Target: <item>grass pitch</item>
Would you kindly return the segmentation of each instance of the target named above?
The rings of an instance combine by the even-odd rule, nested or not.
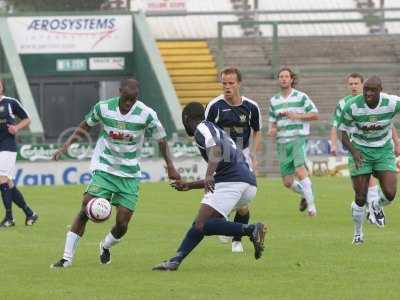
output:
[[[318,208],[318,215],[314,220],[298,212],[298,196],[282,187],[280,180],[259,179],[259,192],[251,207],[251,221],[266,221],[270,230],[266,242],[267,247],[262,259],[254,261],[252,246],[248,239],[244,240],[245,254],[231,254],[230,244],[221,244],[216,237],[206,238],[183,263],[178,272],[161,273],[150,271],[153,265],[173,255],[197,211],[202,191],[176,192],[165,183],[141,185],[141,195],[137,212],[123,241],[112,250],[112,264],[104,266],[98,263],[98,244],[113,224],[112,219],[103,224],[88,223],[85,236],[81,239],[73,266],[63,270],[50,269],[49,265],[61,257],[64,245],[65,234],[80,205],[83,186],[49,187],[33,187],[21,188],[32,207],[40,214],[40,220],[32,227],[25,227],[22,212],[14,207],[17,226],[11,229],[0,230],[0,299],[58,299],[111,299],[298,299],[399,299],[400,287],[397,281],[400,268],[399,204],[396,202],[386,209],[387,227],[382,230],[365,223],[365,244],[358,247],[352,245],[353,226],[350,213],[350,204],[353,198],[349,179],[327,178],[313,178]]]

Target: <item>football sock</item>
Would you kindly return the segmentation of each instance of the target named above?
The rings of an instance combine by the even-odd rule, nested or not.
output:
[[[8,184],[9,183],[2,183],[4,184],[0,184],[0,188],[3,202],[5,209],[6,215],[6,219],[11,220],[13,220],[12,209],[12,200],[13,196]]]
[[[246,215],[240,215],[239,212],[236,212],[234,219],[234,221],[235,223],[248,224],[250,218],[250,214],[248,211]],[[240,236],[234,236],[232,240],[235,241],[241,241],[242,237],[242,236],[238,235]]]
[[[382,209],[382,207],[387,205],[391,203],[391,201],[387,199],[385,195],[384,194],[381,189],[378,190],[379,194],[379,199],[378,204]]]
[[[303,196],[304,198],[304,190],[303,186],[299,181],[295,180],[294,180],[291,187],[290,188],[290,189],[299,194]]]
[[[121,241],[121,239],[117,239],[113,236],[111,232],[107,234],[102,242],[102,247],[106,249],[108,249],[110,248]]]
[[[305,179],[301,180],[301,184],[303,187],[304,193],[304,197],[306,200],[308,207],[308,209],[313,208],[315,207],[314,198],[312,187],[312,183],[308,176]]]
[[[202,240],[204,238],[204,234],[195,228],[193,223],[191,228],[187,231],[186,235],[182,242],[177,251],[176,256],[170,259],[172,261],[176,261],[180,263]]]
[[[378,185],[376,185],[368,188],[367,199],[368,204],[370,205],[379,203],[380,196],[379,195],[379,190]]]
[[[245,235],[250,236],[254,229],[254,225],[250,225],[232,222],[228,221],[223,218],[213,218],[215,219],[210,219],[205,222],[203,230],[205,236],[215,235],[236,236],[241,236]]]
[[[352,217],[355,225],[354,228],[354,235],[363,235],[362,228],[365,216],[365,206],[362,207],[358,206],[353,200],[352,204],[351,209],[352,207]]]
[[[12,194],[14,203],[23,210],[25,214],[27,217],[31,217],[33,215],[33,211],[31,209],[27,204],[25,201],[23,196],[21,192],[14,186],[10,191]]]
[[[80,237],[79,235],[71,231],[70,230],[67,234],[65,244],[64,253],[63,257],[65,260],[72,261],[78,244]]]

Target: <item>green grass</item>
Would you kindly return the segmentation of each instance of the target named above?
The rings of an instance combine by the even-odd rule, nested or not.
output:
[[[29,202],[40,215],[40,221],[33,227],[24,227],[24,216],[15,208],[17,227],[0,231],[0,299],[75,299],[275,299],[399,299],[400,287],[397,283],[400,266],[399,251],[400,246],[398,208],[397,203],[386,209],[388,225],[383,231],[365,223],[365,244],[359,247],[351,246],[353,228],[350,212],[350,204],[353,197],[349,179],[313,178],[318,204],[318,218],[311,219],[297,211],[298,196],[283,188],[279,180],[259,180],[259,192],[251,208],[251,221],[265,221],[270,227],[266,250],[262,259],[254,261],[251,243],[245,239],[245,254],[231,254],[230,244],[221,244],[216,237],[206,238],[185,261],[178,272],[160,273],[150,271],[153,265],[171,256],[175,251],[198,209],[202,191],[179,193],[168,187],[166,183],[142,185],[140,202],[127,234],[121,243],[112,250],[112,264],[105,266],[100,265],[98,259],[98,243],[110,229],[111,221],[101,224],[88,224],[85,236],[81,240],[73,266],[63,270],[50,269],[49,265],[59,259],[62,254],[67,228],[79,208],[83,186],[56,187],[31,187],[22,189]]]

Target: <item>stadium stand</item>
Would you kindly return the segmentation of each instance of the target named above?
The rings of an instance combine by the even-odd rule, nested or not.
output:
[[[170,75],[180,102],[183,105],[195,100],[200,102],[206,104],[213,98],[220,93],[221,89],[220,85],[217,81],[217,71],[215,63],[207,42],[206,40],[190,41],[160,41],[157,43],[165,64]]]

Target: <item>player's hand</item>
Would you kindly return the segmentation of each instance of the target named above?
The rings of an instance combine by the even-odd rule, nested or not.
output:
[[[63,148],[60,148],[55,152],[54,153],[52,156],[52,160],[58,161],[61,157],[62,155],[66,153],[67,149],[65,147],[61,147]]]
[[[288,111],[287,110],[286,115],[290,120],[299,120],[300,118],[300,114],[294,112]]]
[[[205,178],[204,182],[205,192],[206,193],[210,192],[213,193],[215,188],[215,184],[214,177],[212,176],[207,175]]]
[[[173,164],[168,164],[166,167],[167,172],[168,176],[169,179],[172,180],[181,180],[181,176],[180,175],[176,170]]]
[[[267,135],[270,137],[275,137],[276,135],[277,130],[276,127],[273,127],[269,128]]]
[[[336,146],[332,146],[330,150],[331,154],[331,155],[336,156],[337,155],[337,151]]]
[[[190,189],[189,184],[185,182],[180,180],[179,180],[172,182],[170,185],[170,186],[179,191],[189,191]]]
[[[18,131],[19,130],[17,126],[15,125],[13,125],[7,124],[8,132],[13,135],[15,135]]]
[[[395,153],[396,157],[400,156],[400,143],[396,143],[398,144],[395,144]]]
[[[358,169],[362,167],[363,163],[363,157],[361,153],[358,150],[354,150],[352,154],[355,164],[356,168]]]

